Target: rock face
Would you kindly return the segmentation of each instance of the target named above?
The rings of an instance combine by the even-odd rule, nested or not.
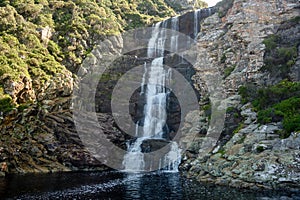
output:
[[[226,110],[225,123],[218,125],[223,127],[223,131],[213,150],[205,155],[201,154],[205,137],[201,134],[204,127],[208,127],[208,136],[212,128],[212,121],[209,126],[204,114],[200,112],[200,118],[196,119],[198,130],[194,131],[196,138],[185,137],[183,141],[191,142],[182,165],[182,170],[187,172],[187,177],[193,177],[199,180],[237,187],[254,188],[289,188],[298,187],[300,174],[299,161],[299,145],[295,145],[299,138],[297,132],[286,139],[280,139],[277,132],[282,129],[282,123],[272,123],[260,126],[257,121],[257,115],[250,104],[243,105],[238,95],[238,88],[248,81],[258,86],[270,85],[280,82],[284,77],[299,82],[299,21],[291,23],[299,14],[299,1],[294,0],[274,1],[268,1],[251,0],[247,1],[235,0],[232,7],[222,19],[216,14],[205,19],[201,26],[198,42],[198,61],[195,67],[196,73],[193,78],[198,87],[202,97],[209,96],[211,102],[219,101],[219,110]],[[269,71],[263,71],[266,47],[262,40],[273,34],[279,34],[285,38],[285,42],[292,41],[298,45],[298,57],[286,77],[279,75],[274,75]],[[192,126],[187,123],[185,127]],[[218,96],[218,92],[222,94]]]
[[[295,134],[285,139],[279,139],[279,135],[275,132],[281,129],[281,123],[260,126],[255,123],[255,112],[249,110],[246,105],[242,109],[245,118],[254,120],[253,122],[246,125],[239,131],[219,150],[220,146],[216,147],[216,151],[211,152],[204,157],[195,159],[194,161],[185,163],[182,167],[188,167],[188,177],[196,177],[199,181],[212,182],[223,185],[227,185],[236,187],[251,188],[291,188],[296,187],[300,177],[299,154],[299,146],[298,144],[300,137]]]
[[[167,145],[169,142],[165,140],[159,139],[148,139],[150,140],[145,140],[142,144],[141,146],[142,150],[143,153],[147,153],[155,151],[160,149]]]
[[[79,137],[76,132],[72,117],[72,113],[69,109],[70,102],[70,98],[63,98],[61,99],[49,100],[41,107],[35,106],[24,109],[22,113],[15,111],[12,112],[3,119],[0,127],[1,131],[1,139],[0,143],[1,149],[1,161],[7,163],[8,173],[42,173],[63,171],[84,170],[107,169],[104,165],[90,155],[90,153],[83,146]],[[108,120],[109,116],[98,115],[104,125]],[[106,130],[110,130],[116,133],[112,127],[105,127]]]

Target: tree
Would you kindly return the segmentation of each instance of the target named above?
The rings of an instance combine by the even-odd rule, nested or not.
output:
[[[207,8],[208,6],[208,5],[205,1],[199,0],[194,0],[194,8],[198,9],[203,8]]]

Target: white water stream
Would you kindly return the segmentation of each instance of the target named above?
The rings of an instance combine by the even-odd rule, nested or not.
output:
[[[144,69],[144,74],[142,78],[140,95],[145,95],[146,103],[143,110],[144,116],[144,121],[142,130],[138,128],[138,123],[136,126],[136,133],[137,139],[130,144],[128,142],[128,149],[127,153],[124,157],[123,164],[126,171],[146,171],[145,166],[144,155],[142,152],[142,147],[143,141],[155,139],[164,139],[164,127],[166,126],[167,116],[167,100],[169,93],[165,86],[172,78],[172,71],[164,68],[164,59],[165,43],[170,40],[170,48],[172,52],[176,52],[178,48],[178,34],[175,32],[168,38],[167,38],[165,29],[168,28],[167,20],[154,25],[151,37],[148,43],[147,57],[154,58],[149,67],[145,62]],[[178,171],[178,167],[181,159],[181,150],[176,142],[170,140],[170,151],[163,156],[160,160],[160,170],[173,171]],[[194,14],[194,30],[195,38],[199,31],[199,9]],[[172,17],[170,28],[174,31],[179,31],[179,17]]]

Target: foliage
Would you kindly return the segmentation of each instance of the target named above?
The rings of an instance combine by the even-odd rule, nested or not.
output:
[[[210,101],[209,103],[203,106],[202,109],[204,111],[205,115],[206,116],[210,119],[212,112],[212,105]]]
[[[221,63],[225,63],[225,62],[227,58],[225,53],[223,53],[221,58],[220,61]]]
[[[4,93],[3,87],[0,84],[0,113],[4,113],[9,111],[13,109],[14,107],[14,105],[13,105],[11,97],[9,95],[5,94]]]
[[[217,152],[217,154],[220,154],[220,157],[225,157],[223,156],[227,153],[226,152],[223,148],[221,150],[220,148]]]
[[[224,79],[230,75],[234,70],[236,66],[232,65],[234,66],[232,66],[225,68],[224,73]]]
[[[239,93],[242,97],[244,103],[247,102],[252,102],[254,107],[258,110],[261,110],[267,108],[271,105],[273,105],[291,97],[299,97],[300,95],[300,83],[298,82],[292,82],[285,80],[284,80],[279,83],[275,85],[267,87],[261,88],[259,88],[255,85],[251,83],[246,84],[246,85],[239,88]]]
[[[281,121],[283,124],[283,131],[279,131],[280,136],[284,138],[288,137],[292,131],[300,131],[300,121],[299,117],[300,109],[300,83],[284,80],[279,83],[270,87],[258,88],[252,84],[247,84],[239,89],[239,91],[244,103],[250,101],[258,112],[258,122],[262,124]],[[281,35],[277,34],[278,35],[271,35],[264,40],[265,49],[264,64],[263,71],[269,73],[271,77],[285,79],[287,78],[291,68],[295,63],[298,55],[297,48],[299,42],[293,43],[294,40],[284,39]],[[295,23],[299,23],[299,19],[296,17],[282,24],[282,29],[292,26]]]
[[[194,8],[198,9],[203,8],[209,7],[208,6],[208,5],[205,1],[199,0],[195,0],[194,3]]]
[[[256,149],[257,152],[260,153],[264,151],[265,150],[264,146],[257,146]]]
[[[99,41],[110,35],[114,35],[128,29],[149,25],[164,18],[175,14],[174,10],[166,4],[164,0],[9,0],[0,1],[0,81],[8,80],[17,81],[22,77],[25,76],[42,84],[58,73],[62,73],[66,69],[76,73],[82,61]],[[10,104],[9,96],[3,93],[0,97],[1,105],[4,110],[5,105]],[[42,32],[48,30],[48,35],[42,38]]]
[[[283,44],[286,42],[281,36],[277,35],[270,35],[270,36],[266,38],[263,42],[264,45],[265,43],[266,51],[264,61],[264,66],[262,70],[270,72],[272,76],[279,76],[282,78],[287,78],[289,72],[291,67],[295,64],[296,60],[298,54],[297,49],[298,44]]]
[[[234,107],[229,107],[226,109],[226,113],[230,113],[235,111],[237,109]]]
[[[233,132],[235,135],[237,133],[245,127],[246,126],[242,123],[241,122],[238,126]]]
[[[289,20],[291,21],[289,22],[298,23],[300,22],[300,16],[297,16],[295,17]]]
[[[300,130],[300,82],[292,82],[284,80],[278,84],[271,86],[263,88],[257,88],[253,85],[249,84],[240,88],[239,92],[242,97],[244,102],[250,101],[258,112],[258,122],[262,124],[283,121],[283,127],[285,132],[283,133],[284,137],[288,137],[291,132]]]
[[[252,102],[257,96],[257,86],[254,84],[250,82],[251,83],[246,83],[246,84],[240,87],[239,88],[239,94],[241,95],[242,99],[242,103]]]
[[[268,52],[269,52],[276,48],[278,43],[280,39],[280,37],[276,35],[270,35],[268,38],[264,39],[263,44],[265,45],[267,53]]]

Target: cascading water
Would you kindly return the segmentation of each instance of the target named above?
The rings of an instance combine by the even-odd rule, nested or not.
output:
[[[172,52],[176,52],[178,48],[178,34],[175,33],[167,38],[165,29],[169,28],[175,31],[179,31],[179,17],[172,17],[170,23],[170,27],[168,27],[168,21],[166,20],[158,23],[154,25],[151,37],[148,43],[147,56],[149,58],[154,58],[149,67],[146,62],[144,65],[144,74],[142,78],[141,89],[140,95],[145,95],[145,103],[143,112],[144,116],[143,127],[141,131],[138,127],[139,120],[136,126],[136,136],[137,138],[134,142],[128,143],[128,149],[127,153],[124,157],[123,164],[126,171],[133,171],[133,172],[146,170],[145,167],[144,155],[142,151],[142,145],[144,141],[156,139],[168,140],[168,137],[165,137],[166,132],[167,110],[167,103],[169,92],[166,88],[166,83],[171,80],[171,70],[164,69],[164,62],[165,44],[168,40],[170,42],[169,46]],[[181,158],[181,151],[177,143],[172,141],[168,141],[170,144],[170,150],[160,159],[159,170],[177,171]],[[200,21],[200,10],[194,12],[194,35],[195,39],[200,29],[199,25]]]
[[[175,34],[171,36],[171,43],[170,48],[172,52],[176,52],[178,48],[178,36],[179,35]],[[175,31],[179,31],[179,18],[177,15],[175,18],[174,16],[171,20],[171,29]]]
[[[196,39],[199,32],[199,20],[198,20],[200,16],[200,11],[202,10],[196,10],[194,13],[194,38]]]

